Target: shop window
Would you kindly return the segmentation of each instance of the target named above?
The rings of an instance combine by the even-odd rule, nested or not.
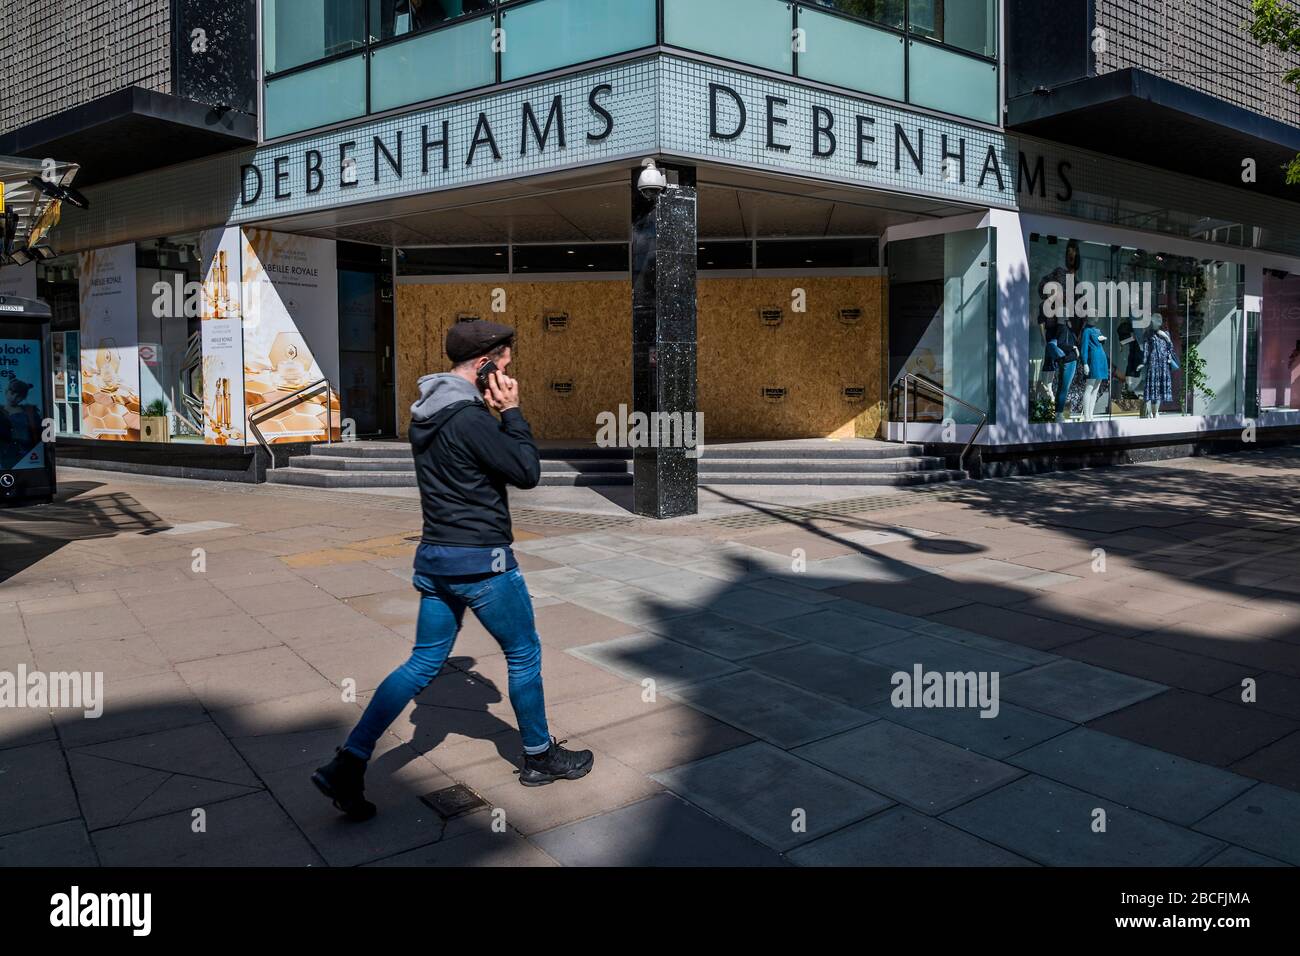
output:
[[[698,247],[697,269],[701,271],[710,270],[751,270],[753,266],[753,244],[750,240],[732,241],[720,241],[708,240],[700,243]]]
[[[140,393],[141,441],[183,441],[203,443],[204,437],[202,402],[200,304],[196,291],[202,280],[198,235],[187,235],[148,241],[136,245],[137,325]]]
[[[362,48],[366,40],[366,19],[365,0],[263,0],[263,60],[266,74],[276,73],[318,60]]]
[[[790,240],[759,240],[757,252],[757,266],[759,270],[770,269],[865,268],[879,266],[878,240],[871,238],[846,239]]]
[[[491,11],[495,5],[494,0],[370,0],[370,34],[373,40],[384,40],[413,33],[464,17]]]
[[[1284,410],[1300,409],[1300,275],[1264,270],[1263,301],[1260,320],[1258,372],[1259,397],[1261,409]]]
[[[515,274],[576,273],[628,273],[630,269],[628,245],[624,243],[603,244],[517,245],[513,251],[513,265]]]
[[[978,229],[891,243],[887,249],[889,280],[889,336],[891,388],[891,419],[901,422],[904,381],[908,372],[945,391],[950,397],[940,396],[925,388],[907,389],[908,420],[938,423],[976,424],[986,410],[990,423],[994,417],[993,358],[997,301],[994,229]]]
[[[52,260],[36,263],[37,297],[49,304],[51,311],[51,352],[52,398],[57,436],[78,436],[81,431],[81,389],[79,295],[79,268],[77,255],[65,255]]]
[[[1163,415],[1229,415],[1239,413],[1242,403],[1243,269],[1236,263],[1182,257],[1142,249],[1030,234],[1030,297],[1035,312],[1029,330],[1028,416],[1031,422],[1087,421],[1117,417],[1157,417]]]
[[[507,274],[509,270],[508,246],[494,246],[440,247],[410,247],[399,249],[397,253],[397,272],[399,276],[497,275]]]
[[[807,0],[807,6],[827,8],[843,14],[886,26],[899,30],[903,29],[905,0]]]
[[[909,26],[911,34],[985,57],[995,57],[998,22],[997,0],[909,0]]]

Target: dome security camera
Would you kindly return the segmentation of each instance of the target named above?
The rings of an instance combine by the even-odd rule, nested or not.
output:
[[[663,171],[659,169],[653,159],[648,158],[642,161],[643,170],[638,180],[637,187],[642,196],[648,200],[653,201],[667,189],[667,179]]]

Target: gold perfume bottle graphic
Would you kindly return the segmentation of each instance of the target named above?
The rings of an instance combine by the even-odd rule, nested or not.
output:
[[[96,374],[99,381],[99,391],[112,394],[118,390],[120,383],[120,360],[114,338],[104,338],[99,341],[96,351]]]

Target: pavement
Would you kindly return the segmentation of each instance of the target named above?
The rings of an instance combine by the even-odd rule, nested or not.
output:
[[[55,505],[0,511],[0,673],[102,673],[104,714],[91,719],[75,708],[0,706],[0,865],[771,865],[1023,865],[1268,866],[1300,864],[1300,449],[1279,450],[918,489],[706,488],[700,517],[657,522],[628,515],[618,489],[541,489],[514,497],[517,553],[534,598],[551,732],[597,754],[590,776],[537,789],[520,787],[514,770],[521,747],[506,693],[505,658],[478,623],[468,618],[448,665],[380,742],[366,780],[378,817],[351,825],[313,789],[308,776],[340,744],[376,686],[409,652],[419,606],[408,576],[419,527],[418,501],[407,495],[215,484],[66,469]],[[446,817],[421,798],[459,785],[482,802]],[[984,700],[956,697],[962,674],[983,682]]]

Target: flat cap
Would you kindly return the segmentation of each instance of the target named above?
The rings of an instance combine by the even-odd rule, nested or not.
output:
[[[485,320],[456,322],[448,332],[445,344],[445,350],[448,357],[452,362],[459,363],[479,357],[514,338],[516,334],[515,328]]]

